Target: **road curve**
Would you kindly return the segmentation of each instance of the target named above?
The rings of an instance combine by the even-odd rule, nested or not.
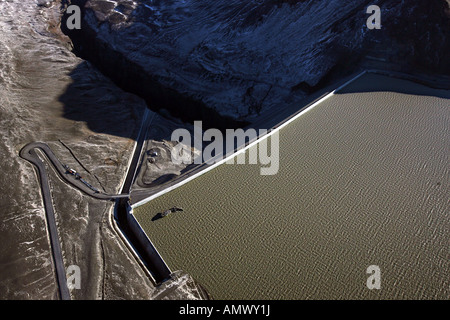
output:
[[[54,167],[61,178],[68,183],[85,193],[95,198],[103,200],[113,200],[123,198],[128,198],[129,194],[124,194],[116,195],[96,192],[83,183],[80,179],[76,179],[74,175],[68,174],[66,169],[60,161],[56,157],[47,144],[40,142],[33,142],[22,148],[20,152],[20,156],[34,165],[38,170],[47,222],[53,259],[55,267],[56,275],[59,291],[59,295],[62,300],[71,300],[70,293],[67,284],[66,271],[64,265],[61,248],[59,240],[51,194],[50,190],[48,177],[44,162],[36,152],[37,148],[43,153],[50,164]]]
[[[67,284],[66,274],[56,225],[55,216],[49,186],[48,175],[47,177],[45,166],[36,153],[35,149],[29,145],[22,149],[19,155],[33,164],[38,170],[39,179],[40,179],[44,205],[50,240],[52,254],[55,267],[56,275],[60,298],[63,300],[69,300],[71,299],[69,290]]]
[[[56,157],[48,145],[42,142],[32,142],[24,147],[20,152],[20,156],[26,160],[30,162],[36,166],[42,162],[36,153],[35,149],[39,149],[40,151],[44,153],[50,164],[52,164],[61,178],[69,184],[73,186],[88,195],[97,199],[106,200],[113,200],[123,198],[129,198],[129,194],[126,193],[122,194],[112,194],[97,192],[90,188],[79,179],[76,179],[74,175],[68,174],[66,169],[60,161]],[[45,167],[44,170],[45,173]]]

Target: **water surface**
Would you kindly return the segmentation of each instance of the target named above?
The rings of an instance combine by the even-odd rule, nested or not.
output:
[[[368,73],[342,92],[325,101],[280,130],[280,168],[277,175],[261,177],[259,165],[222,165],[194,180],[136,209],[134,213],[144,229],[172,270],[183,269],[205,286],[213,297],[219,299],[448,299],[450,295],[450,241],[448,141],[450,117],[449,106],[450,92],[434,90],[409,82]],[[381,270],[381,290],[368,290],[366,268],[377,264]],[[173,206],[182,206],[184,211],[152,222],[153,216]]]

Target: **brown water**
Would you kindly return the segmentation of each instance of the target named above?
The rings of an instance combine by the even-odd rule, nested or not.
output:
[[[448,299],[450,295],[450,256],[449,173],[448,158],[449,154],[450,92],[434,90],[408,82],[375,75],[366,75],[348,88],[345,93],[335,95],[280,130],[280,167],[277,175],[261,177],[258,165],[222,165],[194,180],[136,209],[134,214],[172,270],[183,269],[204,285],[213,297],[220,299]],[[377,264],[381,270],[381,290],[368,290],[366,268]],[[185,211],[151,222],[156,214],[175,205],[183,207]],[[389,91],[384,88],[390,88],[411,94]]]

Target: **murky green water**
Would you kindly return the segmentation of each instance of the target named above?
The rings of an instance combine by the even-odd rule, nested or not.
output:
[[[280,131],[280,167],[277,175],[261,177],[259,165],[222,165],[198,178],[136,209],[134,214],[172,270],[183,269],[203,284],[215,299],[415,299],[446,298],[450,296],[450,258],[449,173],[448,158],[449,154],[450,92],[439,92],[407,82],[368,74],[348,88],[345,93],[335,95],[300,117]],[[381,290],[369,290],[366,285],[367,277],[366,270],[369,265],[378,265],[381,270]],[[185,210],[152,222],[156,214],[173,206],[181,206]],[[420,96],[398,92],[420,92]],[[389,87],[397,92],[386,92]],[[441,98],[427,95],[439,94]]]

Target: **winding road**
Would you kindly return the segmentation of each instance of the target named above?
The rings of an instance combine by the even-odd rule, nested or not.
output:
[[[51,250],[54,262],[59,295],[62,300],[70,300],[71,298],[67,282],[66,272],[63,259],[55,218],[55,211],[53,205],[48,176],[45,161],[53,167],[61,179],[84,193],[96,199],[103,200],[116,201],[118,223],[122,232],[153,275],[154,280],[159,284],[170,277],[171,272],[150,241],[140,233],[136,234],[136,227],[130,227],[130,217],[128,212],[131,187],[133,183],[146,136],[147,129],[152,121],[154,117],[149,117],[149,113],[146,109],[142,122],[141,127],[136,140],[136,144],[128,166],[128,171],[123,184],[120,194],[110,194],[102,192],[95,188],[59,160],[47,144],[43,142],[32,142],[23,147],[20,152],[20,156],[34,165],[37,169],[41,187],[49,234]]]
[[[45,173],[45,169],[43,161],[39,157],[36,152],[36,149],[40,150],[54,167],[61,178],[67,183],[71,185],[94,198],[102,200],[113,200],[121,198],[129,198],[129,194],[125,193],[121,194],[109,194],[95,191],[87,186],[81,179],[77,179],[74,175],[68,173],[63,163],[58,160],[48,145],[42,142],[34,142],[25,146],[20,152],[20,156],[33,164]],[[48,184],[41,183],[43,188],[48,189]]]
[[[55,218],[55,214],[50,190],[48,176],[46,170],[44,161],[38,156],[36,149],[43,153],[50,164],[52,164],[56,171],[63,180],[87,194],[95,198],[103,200],[113,200],[123,198],[129,198],[128,194],[113,195],[94,191],[73,175],[68,173],[66,168],[56,157],[47,144],[40,142],[34,142],[25,146],[20,152],[20,156],[31,163],[37,168],[40,181],[49,233],[50,242],[55,269],[59,292],[59,295],[62,300],[71,300],[70,293],[67,284],[66,271],[64,265]]]

